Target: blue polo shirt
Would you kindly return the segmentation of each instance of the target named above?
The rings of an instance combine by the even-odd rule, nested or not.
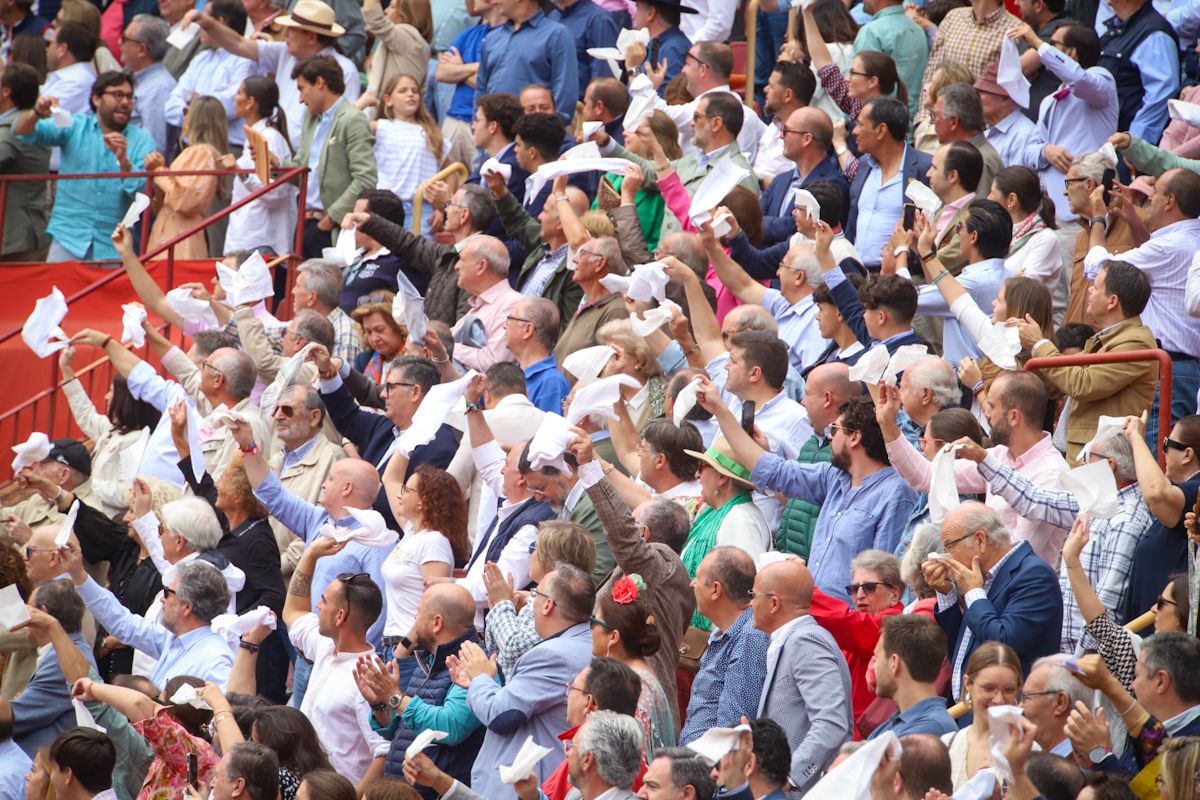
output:
[[[558,367],[556,360],[552,354],[545,359],[535,363],[524,370],[526,381],[526,393],[531,402],[538,408],[544,411],[559,414],[563,413],[562,402],[570,391],[570,386]]]
[[[873,739],[889,729],[899,737],[910,734],[929,734],[937,736],[958,731],[958,725],[948,713],[944,698],[936,696],[918,702],[905,711],[897,713],[873,731],[868,738]]]
[[[481,59],[484,37],[496,27],[481,23],[463,30],[453,41],[452,46],[459,52],[464,64],[478,63]],[[451,104],[447,114],[451,117],[469,123],[473,120],[475,104],[476,89],[464,81],[456,85]]]

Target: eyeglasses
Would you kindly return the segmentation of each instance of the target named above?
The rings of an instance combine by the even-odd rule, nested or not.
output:
[[[530,603],[540,597],[544,598],[548,602],[555,602],[553,597],[546,592],[539,590],[537,586],[530,589]]]
[[[774,593],[749,591],[751,601],[759,598],[768,597],[778,597],[778,594]]]
[[[607,623],[593,616],[590,619],[590,624],[593,626],[597,626],[602,628],[607,631],[612,631],[613,627]]]
[[[1045,690],[1047,691],[1033,692],[1022,692],[1021,697],[1022,701],[1034,697],[1063,694],[1062,690]]]
[[[134,92],[113,90],[107,90],[101,93],[113,97],[119,101],[131,101],[134,97]]]
[[[525,324],[532,324],[531,320],[510,315],[511,316],[506,317],[506,322],[510,323],[515,322]]]
[[[785,261],[780,261],[779,268],[784,270],[791,271],[801,271],[801,268],[797,265],[789,263]]]
[[[165,586],[162,588],[164,599],[168,597],[177,596],[178,591]]]
[[[888,586],[885,583],[873,581],[858,583],[852,583],[845,586],[847,594],[852,597],[857,595],[859,590],[863,590],[866,594],[873,594],[880,586]]]
[[[372,304],[381,303],[391,303],[394,299],[394,295],[389,292],[375,292],[373,293],[361,296],[357,299],[356,304],[359,307]]]
[[[989,684],[976,683],[972,682],[972,686],[980,693],[985,695],[994,696],[998,694],[1004,697],[1014,697],[1016,703],[1020,703],[1022,699],[1023,694],[1020,688],[1012,685],[1004,686],[1000,686]]]
[[[827,429],[831,437],[835,431],[840,431],[847,436],[857,431],[855,429],[849,428],[844,425],[837,423],[831,423]]]
[[[285,418],[292,418],[296,411],[294,406],[283,404],[277,404],[276,411],[282,413]]]
[[[950,549],[962,541],[975,535],[975,531],[971,531],[963,535],[948,542],[943,542],[943,547],[944,551],[949,552]]]
[[[864,72],[851,69],[848,73],[849,76],[855,76],[864,78],[868,78],[873,77],[871,74]]]
[[[399,495],[403,496],[411,492],[417,492],[419,489],[410,487],[406,483],[401,485]]]
[[[1088,178],[1084,177],[1078,177],[1074,178],[1063,178],[1065,184],[1070,184],[1076,182],[1083,182],[1089,180]]]
[[[201,362],[201,367],[202,369],[206,368],[218,374],[224,375],[222,371],[214,366],[206,360]]]
[[[1160,595],[1157,599],[1155,605],[1156,610],[1162,610],[1164,605],[1172,605],[1176,606],[1179,604],[1174,601],[1166,598]]]
[[[801,135],[811,133],[811,132],[805,130],[799,129],[791,129],[784,127],[780,128],[781,135],[793,134],[797,135]]]
[[[569,698],[572,691],[577,691],[584,694],[589,694],[583,689],[575,686],[569,682],[565,684],[565,695]]]
[[[27,556],[30,554],[35,554],[41,552],[47,553],[51,553],[56,552],[56,548],[38,548],[26,546],[26,552]]]
[[[1182,452],[1190,448],[1190,446],[1183,443],[1168,436],[1163,438],[1162,445],[1163,449],[1175,449]]]
[[[689,52],[685,56],[685,60],[690,59],[694,61],[699,65],[703,67],[707,67],[711,69],[711,65],[703,61],[696,56]]]
[[[931,444],[939,447],[945,444],[947,440],[936,438],[918,437],[917,441],[920,448],[924,448]]]
[[[398,387],[413,387],[417,384],[409,382],[385,382],[381,388],[381,394],[388,394],[393,391]]]

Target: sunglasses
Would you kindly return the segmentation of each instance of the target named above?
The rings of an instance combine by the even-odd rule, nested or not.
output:
[[[168,587],[164,587],[162,588],[164,599],[168,597],[177,596],[177,591]]]
[[[1190,448],[1190,446],[1183,443],[1168,436],[1163,438],[1162,445],[1163,449],[1174,449],[1182,452]]]
[[[285,418],[290,418],[294,416],[296,409],[294,406],[283,404],[277,404],[276,411],[282,413]]]
[[[1160,595],[1156,600],[1155,606],[1156,610],[1162,610],[1164,605],[1179,605],[1174,601],[1166,598]]]
[[[852,583],[845,586],[846,591],[848,595],[853,596],[857,595],[860,589],[868,594],[872,594],[880,587],[888,585],[881,582],[871,581],[859,583]]]
[[[336,576],[338,580],[347,583],[353,583],[354,581],[364,579],[370,582],[373,582],[369,573],[365,572],[353,573],[345,572]]]

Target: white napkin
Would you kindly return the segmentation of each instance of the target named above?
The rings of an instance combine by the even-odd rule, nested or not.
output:
[[[585,385],[595,380],[615,353],[611,346],[605,345],[596,345],[575,351],[565,357],[562,364],[562,369],[575,377],[577,383]]]
[[[137,223],[141,215],[150,204],[150,200],[145,194],[138,192],[131,204],[128,208],[120,224],[126,228],[130,228]]]
[[[576,391],[571,404],[567,410],[566,419],[569,424],[578,425],[580,421],[592,415],[599,415],[609,419],[618,419],[613,407],[620,399],[621,387],[640,389],[642,384],[629,375],[617,374],[596,381]]]
[[[283,367],[277,373],[276,381],[280,386],[287,387],[293,385],[297,377],[314,345],[311,341],[293,355]]]
[[[1192,126],[1200,126],[1200,104],[1193,103],[1175,99],[1169,99],[1167,102],[1169,115],[1171,119],[1183,121]]]
[[[34,431],[24,443],[13,446],[12,449],[16,456],[12,463],[12,470],[14,474],[27,467],[47,459],[51,450],[51,444],[46,434]]]
[[[228,427],[235,424],[240,425],[248,424],[247,419],[240,414],[229,409],[222,404],[201,421],[203,428],[214,429]]]
[[[690,215],[697,228],[711,219],[711,212],[723,203],[725,197],[749,175],[749,170],[736,165],[730,156],[726,155],[716,162],[693,194]]]
[[[600,158],[601,154],[597,143],[593,141],[585,141],[572,147],[560,154],[559,160],[567,160],[591,158]]]
[[[673,421],[676,426],[681,426],[686,416],[696,405],[698,391],[700,387],[700,376],[696,376],[682,388],[676,396],[673,411]]]
[[[582,130],[581,132],[584,140],[590,140],[593,135],[603,128],[604,124],[602,121],[586,121],[582,123]]]
[[[398,271],[396,275],[398,290],[396,297],[393,301],[392,310],[393,319],[399,324],[407,327],[409,340],[422,345],[426,336],[427,324],[424,299],[402,271]]]
[[[604,47],[588,48],[587,53],[594,58],[610,60],[625,60],[629,44],[638,43],[648,46],[650,37],[648,29],[642,28],[640,29],[623,29],[618,35],[615,47]]]
[[[396,449],[406,457],[410,456],[415,449],[426,444],[433,439],[451,411],[462,398],[471,380],[479,374],[475,370],[469,370],[466,374],[453,382],[439,384],[430,388],[413,417],[410,426],[400,435]]]
[[[1088,514],[1093,517],[1108,519],[1115,515],[1118,509],[1117,495],[1118,491],[1113,473],[1107,462],[1099,461],[1081,466],[1059,475],[1061,488],[1074,494],[1079,504],[1079,514]]]
[[[193,22],[171,33],[167,38],[167,43],[176,48],[181,50],[187,47],[198,34],[200,29],[198,24]]]
[[[1013,40],[1006,36],[1002,38],[997,75],[997,83],[1009,94],[1010,98],[1022,108],[1028,108],[1030,101],[1030,83],[1021,69],[1020,56]]]
[[[593,172],[611,172],[622,175],[631,162],[621,158],[603,157],[571,157],[542,164],[531,177],[529,187],[526,192],[526,196],[536,196],[546,184],[561,176]],[[577,147],[596,146],[595,142],[588,142]]]
[[[626,112],[622,126],[625,132],[635,131],[646,118],[654,113],[654,102],[657,95],[641,95],[633,98]]]
[[[1126,421],[1126,417],[1121,417],[1101,415],[1098,420],[1097,433],[1081,449],[1076,458],[1077,462],[1082,464],[1086,463],[1092,448],[1097,442],[1107,439],[1114,435],[1124,431]]]
[[[909,181],[905,188],[904,196],[928,216],[933,215],[942,204],[940,199],[928,186],[915,179]]]
[[[189,447],[193,473],[196,483],[202,481],[206,468],[203,452],[203,441],[200,435],[200,420],[199,413],[181,386],[175,385],[171,405],[180,401],[184,402],[187,410],[187,425],[186,434]],[[163,414],[159,424],[170,426],[169,415]]]
[[[775,550],[760,552],[754,559],[755,566],[757,571],[761,571],[772,564],[789,560],[793,557],[788,553]]]
[[[54,543],[57,548],[62,549],[68,546],[70,537],[77,519],[80,505],[80,501],[77,497],[73,502],[64,518],[59,531],[55,537]]]
[[[216,270],[227,296],[227,304],[234,307],[274,296],[274,287],[269,268],[260,253],[255,252],[235,270],[218,262]]]
[[[613,274],[608,274],[600,278],[600,283],[612,293],[626,295],[632,282],[631,278]]]
[[[214,618],[209,625],[215,633],[227,633],[239,637],[260,625],[267,625],[271,630],[276,630],[277,618],[273,611],[265,606],[259,606],[240,615],[232,614],[221,614]]]
[[[360,509],[345,507],[347,512],[360,523],[360,528],[354,529],[336,526],[331,521],[321,527],[320,534],[328,538],[332,538],[339,542],[352,541],[367,547],[380,548],[393,547],[398,541],[400,535],[388,529],[382,515],[372,509]]]
[[[196,709],[203,710],[212,710],[210,705],[201,697],[194,686],[185,683],[181,685],[174,695],[170,699],[171,704],[176,705],[189,705]]]
[[[533,469],[549,466],[568,476],[573,473],[565,462],[564,455],[573,436],[569,421],[557,414],[548,411],[544,416],[529,446],[529,459]]]
[[[711,225],[714,237],[721,238],[728,236],[732,230],[732,215],[726,212],[722,211],[716,213],[712,220]]]
[[[122,305],[123,312],[121,341],[130,341],[136,349],[145,346],[145,332],[142,324],[147,320],[147,313],[144,307],[137,303],[127,303]]]
[[[740,734],[751,730],[749,726],[744,724],[731,728],[710,728],[700,737],[687,745],[687,748],[692,750],[710,763],[716,764],[727,754],[736,749],[739,741]]]
[[[513,784],[526,778],[531,774],[535,765],[550,752],[550,748],[544,747],[535,743],[531,734],[526,739],[516,756],[511,766],[500,765],[498,769],[500,778],[504,783]]]
[[[665,292],[669,279],[665,271],[665,265],[657,261],[653,261],[645,264],[635,265],[630,276],[630,284],[625,294],[631,299],[644,302],[657,301],[661,304],[666,298]]]
[[[405,758],[410,759],[423,751],[430,746],[433,742],[441,740],[447,737],[449,733],[430,729],[425,729],[416,735],[405,751]]]
[[[928,498],[928,506],[932,522],[939,525],[943,522],[947,514],[959,505],[959,496],[956,483],[954,466],[955,452],[963,447],[962,445],[947,444],[937,453],[932,461]]]
[[[107,733],[107,729],[97,724],[94,717],[83,702],[77,698],[73,698],[72,703],[75,713],[77,727],[87,728],[96,730],[102,733]]]
[[[646,310],[640,317],[636,314],[630,317],[633,332],[638,336],[644,337],[649,335],[671,321],[675,311],[683,311],[676,303],[668,299],[661,302],[658,307]]]
[[[480,169],[481,177],[491,173],[497,173],[501,175],[505,181],[510,180],[512,175],[512,165],[501,163],[494,157],[485,160]]]
[[[51,112],[55,128],[63,129],[70,128],[73,122],[71,112],[63,107],[57,105],[53,107]]]
[[[354,263],[361,255],[362,249],[357,247],[355,233],[356,225],[352,224],[349,229],[344,229],[340,230],[335,244],[341,259],[345,265],[349,265]]]
[[[820,212],[820,205],[818,200],[808,190],[802,189],[798,189],[795,194],[794,199],[794,207],[798,208],[803,207],[807,209],[809,217],[814,220],[819,218]]]
[[[906,345],[897,349],[890,359],[887,369],[883,375],[883,379],[887,385],[893,387],[897,385],[898,376],[903,372],[928,356],[928,351],[926,345]]]
[[[34,309],[27,319],[22,329],[22,338],[30,349],[41,358],[45,358],[66,348],[69,344],[69,338],[60,326],[67,313],[66,301],[61,291],[55,285],[50,294],[37,300]]]
[[[166,293],[166,303],[186,322],[191,323],[195,332],[214,330],[220,327],[219,323],[208,301],[192,297],[192,289],[182,287],[173,289]]]
[[[849,366],[849,380],[854,381],[860,381],[869,385],[877,385],[882,379],[888,368],[890,356],[885,346],[881,344],[874,346],[853,365]]]
[[[1118,163],[1118,159],[1115,147],[1110,143],[1106,141],[1097,152],[1108,168],[1115,169]]]
[[[1010,327],[1002,323],[993,323],[977,341],[980,351],[999,367],[1006,370],[1015,371],[1017,367],[1016,356],[1021,350],[1021,344],[1018,329],[1014,326]]]
[[[10,631],[20,625],[29,621],[30,617],[27,606],[20,596],[15,584],[11,584],[0,589],[0,625]]]
[[[990,743],[990,753],[989,766],[993,768],[1000,779],[1011,782],[1014,777],[1011,767],[1003,753],[1004,749],[1012,737],[1010,726],[1016,726],[1019,730],[1021,725],[1020,719],[1023,715],[1022,709],[1018,706],[1006,705],[989,707],[987,711]]]
[[[870,785],[872,777],[886,756],[898,760],[902,751],[902,745],[893,732],[887,731],[874,739],[868,740],[860,749],[823,777],[805,796],[807,800],[871,800]]]
[[[991,800],[994,794],[996,786],[996,773],[990,768],[986,767],[981,769],[952,796],[952,800]]]

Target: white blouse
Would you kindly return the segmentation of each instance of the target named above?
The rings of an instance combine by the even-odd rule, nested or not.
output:
[[[1053,229],[1045,228],[1032,235],[1020,249],[1005,259],[1005,267],[1008,275],[1029,277],[1045,285],[1052,297],[1055,322],[1061,320],[1067,305],[1069,289],[1069,275],[1065,275],[1063,268],[1063,260],[1057,232]]]
[[[268,246],[278,255],[293,252],[296,223],[298,186],[288,184],[277,188],[235,211],[230,216],[225,241],[225,253],[230,254]],[[266,138],[270,152],[283,162],[292,156],[292,151],[282,134],[262,119],[250,127]],[[234,178],[231,201],[235,203],[263,186],[257,175],[253,173]],[[255,169],[248,142],[236,162],[239,169]]]
[[[417,124],[405,120],[378,120],[375,138],[374,152],[377,164],[377,188],[393,190],[403,201],[412,201],[420,183],[430,178],[438,172],[441,160],[431,152],[424,129]],[[449,151],[449,140],[443,142],[443,160]]]

